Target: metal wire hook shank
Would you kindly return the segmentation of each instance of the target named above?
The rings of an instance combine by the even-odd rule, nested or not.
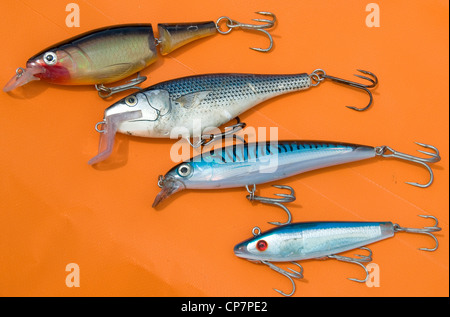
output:
[[[296,278],[299,279],[303,278],[303,267],[299,264],[293,261],[291,263],[299,267],[301,271],[297,271],[291,268],[288,268],[289,271],[283,269],[279,267],[268,261],[262,260],[260,262],[268,266],[273,270],[281,274],[289,279],[292,284],[292,291],[289,293],[285,293],[280,290],[274,288],[274,290],[282,295],[287,297],[292,296],[295,292],[296,288],[295,283],[292,278]]]
[[[369,277],[369,273],[367,269],[362,263],[372,262],[372,252],[369,248],[365,247],[364,247],[359,248],[365,250],[369,252],[369,255],[367,256],[357,254],[356,253],[354,258],[345,256],[337,255],[330,255],[326,257],[330,258],[335,259],[339,261],[356,264],[362,267],[366,273],[366,277],[364,279],[348,278],[349,280],[361,283],[363,283],[367,281]]]
[[[309,75],[312,81],[315,82],[312,86],[316,86],[325,79],[329,79],[335,82],[347,85],[365,91],[369,96],[370,100],[368,105],[362,108],[353,107],[348,105],[347,108],[357,111],[365,111],[371,106],[373,102],[373,98],[372,94],[368,88],[373,88],[377,86],[378,82],[376,75],[371,72],[363,70],[357,69],[361,73],[371,76],[372,78],[364,76],[358,74],[354,74],[354,76],[358,77],[365,80],[369,81],[371,84],[366,85],[359,83],[340,78],[328,75],[327,75],[325,71],[321,69],[316,69]]]
[[[290,262],[300,268],[299,272],[291,268],[287,268],[290,272],[281,268],[270,262],[265,260],[260,260],[262,261],[252,261],[252,262],[264,264],[268,266],[273,270],[281,274],[289,279],[292,284],[292,291],[289,293],[285,293],[277,289],[273,289],[282,295],[285,296],[292,296],[295,292],[296,288],[295,283],[292,278],[296,278],[300,279],[303,278],[303,267],[298,263],[294,261]],[[255,237],[261,234],[261,232],[260,228],[256,226],[252,229],[252,233]]]
[[[431,156],[428,158],[423,158],[403,153],[394,150],[388,146],[381,146],[375,148],[376,154],[383,157],[392,157],[397,158],[416,163],[423,165],[430,173],[430,178],[429,182],[425,184],[421,184],[414,182],[405,182],[408,184],[419,187],[424,188],[429,187],[432,183],[434,178],[433,173],[430,167],[425,163],[433,163],[438,162],[442,159],[439,155],[439,151],[436,147],[427,144],[416,142],[415,143],[423,147],[428,148],[434,150],[435,153],[432,153],[418,150],[418,152]]]
[[[117,93],[131,89],[142,90],[142,88],[137,86],[139,84],[145,81],[148,78],[145,76],[141,76],[139,72],[138,71],[137,76],[137,77],[122,85],[120,85],[112,87],[107,87],[102,84],[96,84],[95,87],[98,92],[98,94],[101,98],[105,99]]]
[[[430,232],[434,232],[441,231],[441,229],[438,225],[438,220],[437,218],[433,216],[423,215],[418,215],[421,217],[426,218],[430,218],[435,220],[435,222],[434,226],[430,227],[418,228],[410,228],[402,227],[398,224],[394,224],[394,232],[404,232],[415,233],[424,234],[429,236],[434,239],[435,243],[435,247],[430,249],[431,248],[419,248],[419,250],[427,251],[432,252],[432,251],[436,251],[439,245],[437,238]]]
[[[241,122],[239,117],[235,117],[236,124],[229,126],[224,128],[224,132],[216,134],[201,135],[197,142],[191,142],[189,138],[187,140],[190,145],[194,148],[198,148],[202,146],[207,146],[216,141],[224,138],[231,137],[241,140],[243,143],[247,143],[244,139],[236,135],[236,133],[245,128],[247,123]]]
[[[254,12],[261,15],[270,16],[273,20],[265,19],[251,19],[254,21],[264,23],[262,24],[250,24],[242,23],[225,16],[218,18],[216,22],[216,28],[218,32],[222,34],[226,34],[230,33],[233,29],[238,28],[259,31],[265,34],[269,39],[270,43],[269,47],[264,49],[260,48],[251,47],[251,49],[261,52],[267,52],[271,50],[273,46],[273,39],[269,32],[265,30],[271,28],[275,25],[276,21],[276,17],[273,13],[269,12],[260,11],[258,12]],[[222,31],[219,25],[222,20],[226,20],[226,26],[229,28],[225,31]]]
[[[291,192],[288,194],[275,194],[275,195],[283,198],[272,198],[255,195],[256,190],[256,186],[254,183],[252,189],[250,190],[248,185],[245,186],[249,194],[245,197],[250,201],[257,201],[262,203],[275,205],[281,208],[286,212],[288,216],[288,220],[284,223],[276,222],[269,222],[269,224],[275,225],[279,226],[284,225],[291,223],[292,217],[290,212],[288,208],[283,205],[283,203],[292,202],[296,200],[295,193],[294,189],[292,187],[285,185],[274,185],[272,186],[281,189],[286,189]]]

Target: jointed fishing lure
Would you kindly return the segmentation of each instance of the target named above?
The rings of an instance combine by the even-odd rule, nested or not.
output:
[[[89,161],[89,164],[95,164],[107,158],[112,152],[116,132],[143,137],[166,138],[183,136],[188,139],[194,135],[194,131],[202,131],[198,142],[190,144],[195,147],[205,145],[224,134],[209,135],[208,132],[226,123],[252,107],[268,99],[294,91],[304,90],[317,85],[327,79],[363,90],[370,96],[369,104],[363,108],[349,107],[354,110],[362,111],[367,109],[372,103],[372,95],[368,88],[376,87],[378,81],[375,75],[367,71],[359,70],[370,77],[354,75],[371,83],[366,85],[327,75],[324,70],[318,69],[309,74],[305,73],[284,75],[226,74],[210,74],[184,77],[159,83],[124,98],[106,109],[104,113],[104,120],[96,124],[96,130],[101,132],[98,155]],[[235,133],[246,124],[239,121],[227,134]]]
[[[392,237],[398,232],[405,232],[426,234],[435,240],[435,246],[431,248],[423,248],[419,250],[434,251],[438,248],[438,241],[432,233],[442,230],[438,226],[438,220],[432,216],[421,215],[421,217],[435,219],[435,225],[431,227],[425,227],[420,229],[412,228],[405,228],[391,222],[314,222],[294,223],[274,228],[264,233],[257,227],[253,228],[253,237],[238,244],[234,248],[235,255],[250,261],[267,265],[272,269],[287,277],[292,282],[293,290],[289,293],[285,293],[277,289],[274,290],[285,296],[292,296],[295,291],[295,284],[292,278],[303,278],[303,267],[294,261],[313,259],[331,258],[359,265],[366,271],[366,279],[349,278],[353,281],[360,282],[368,281],[369,273],[363,264],[371,261],[372,252],[364,246],[385,239]],[[357,255],[353,258],[336,254],[357,248],[361,248],[369,251],[369,256]],[[287,271],[273,264],[272,262],[290,262],[299,267],[299,271],[291,269]]]
[[[289,217],[288,224],[291,219],[290,213],[281,203],[295,200],[294,191],[288,186],[280,187],[291,189],[291,194],[277,194],[282,197],[278,199],[255,196],[255,185],[275,181],[316,169],[372,158],[376,156],[393,157],[417,163],[423,165],[430,172],[430,179],[426,185],[408,181],[408,184],[420,187],[429,187],[433,180],[433,172],[427,164],[440,161],[439,150],[431,145],[416,143],[426,148],[432,149],[435,153],[418,151],[431,156],[427,158],[422,158],[398,152],[387,146],[380,146],[376,147],[346,143],[317,141],[275,141],[269,142],[240,143],[216,149],[203,153],[177,165],[164,175],[159,177],[158,185],[162,188],[154,201],[153,208],[162,201],[175,193],[185,189],[213,189],[239,187],[246,187],[250,194],[247,198],[265,203],[273,203],[286,211]],[[249,186],[253,185],[253,189],[249,190]]]
[[[259,31],[267,35],[270,41],[270,46],[264,49],[260,48],[251,48],[256,51],[267,52],[272,48],[273,41],[271,35],[265,30],[273,27],[276,21],[275,15],[269,12],[256,12],[273,19],[252,19],[260,24],[244,24],[226,17],[221,17],[215,22],[158,24],[159,38],[155,38],[151,24],[130,24],[105,27],[87,32],[64,41],[47,48],[31,57],[27,62],[25,68],[20,67],[16,69],[16,74],[6,85],[3,89],[6,93],[31,81],[40,80],[55,84],[70,85],[95,85],[101,98],[106,98],[115,93],[129,89],[140,89],[136,85],[146,80],[146,76],[140,76],[123,85],[108,88],[104,84],[116,82],[140,71],[157,60],[157,46],[159,46],[161,54],[165,55],[186,44],[198,39],[219,33],[226,34],[237,28]],[[223,20],[228,28],[223,30]]]

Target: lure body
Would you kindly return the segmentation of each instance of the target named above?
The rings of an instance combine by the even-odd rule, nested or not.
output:
[[[155,38],[151,24],[132,24],[112,26],[96,29],[69,39],[52,46],[40,52],[29,59],[25,68],[18,67],[16,74],[2,89],[7,92],[34,80],[41,80],[55,84],[74,85],[101,85],[97,89],[101,98],[106,98],[117,92],[126,90],[131,88],[136,89],[135,84],[144,81],[146,77],[139,77],[126,84],[117,87],[107,88],[103,84],[111,83],[125,78],[143,69],[155,61],[157,57],[156,45],[160,45],[160,51],[163,56],[182,46],[198,39],[220,33],[225,34],[238,27],[245,29],[252,29],[263,32],[270,38],[271,46],[267,49],[253,48],[259,51],[269,51],[272,46],[272,37],[264,29],[273,27],[276,20],[275,15],[269,12],[256,12],[263,15],[271,16],[274,20],[260,19],[256,21],[266,23],[257,25],[243,24],[222,16],[217,22],[181,23],[158,24],[159,39]],[[228,20],[229,29],[222,32],[217,24],[223,19]]]
[[[285,178],[305,172],[321,168],[367,159],[376,156],[375,148],[367,146],[345,143],[338,143],[318,141],[279,141],[273,144],[269,142],[237,144],[218,149],[199,155],[172,168],[164,177],[162,184],[162,189],[155,199],[153,207],[172,194],[183,189],[210,189],[240,187],[248,185],[265,183]]]
[[[259,261],[284,262],[320,258],[358,248],[394,236],[394,225],[390,222],[306,222],[304,223],[294,223],[274,228],[266,232],[253,237],[238,244],[234,248],[234,252],[236,256],[250,260]]]
[[[155,61],[157,56],[155,41],[151,24],[134,24],[130,25],[122,25],[94,30],[77,36],[52,46],[36,54],[27,61],[26,68],[5,86],[4,91],[9,91],[32,80],[42,80],[50,83],[68,85],[103,84],[117,81],[141,70]]]
[[[186,44],[201,38],[207,37],[212,35],[217,34],[216,24],[211,21],[206,22],[192,23],[178,23],[162,24],[158,24],[158,29],[160,45],[161,45],[160,50],[161,54],[165,55]]]
[[[142,117],[138,119],[122,122],[118,128],[118,132],[144,137],[167,138],[171,135],[182,135],[186,137],[193,136],[194,128],[206,133],[209,129],[218,127],[231,120],[252,107],[266,100],[285,93],[310,88],[310,78],[307,74],[289,75],[223,74],[210,74],[185,77],[159,83],[129,96],[119,101],[105,110],[105,117],[111,114],[140,110],[142,111]],[[131,106],[127,101],[131,98],[137,98],[137,103]]]

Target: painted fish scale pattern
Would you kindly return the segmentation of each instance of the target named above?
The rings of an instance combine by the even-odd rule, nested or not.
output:
[[[311,82],[310,78],[307,74],[285,75],[265,75],[243,74],[213,74],[209,75],[192,76],[165,82],[152,86],[151,89],[163,89],[168,91],[172,102],[176,102],[177,99],[185,95],[193,93],[209,91],[210,92],[201,103],[208,104],[227,104],[231,101],[247,100],[256,95],[265,96],[263,95],[279,94],[309,88]]]

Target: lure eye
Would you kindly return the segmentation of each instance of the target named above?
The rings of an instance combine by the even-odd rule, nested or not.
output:
[[[182,164],[178,169],[178,174],[183,177],[186,177],[190,175],[192,171],[192,170],[191,166],[187,164]]]
[[[261,250],[261,252],[266,250],[268,246],[267,242],[264,240],[260,240],[256,243],[256,247],[260,252]]]
[[[52,65],[56,64],[57,60],[57,55],[53,52],[49,52],[45,53],[43,58],[44,62],[48,65]]]
[[[125,102],[127,105],[131,107],[136,105],[138,101],[136,97],[134,96],[129,96],[125,98]]]

